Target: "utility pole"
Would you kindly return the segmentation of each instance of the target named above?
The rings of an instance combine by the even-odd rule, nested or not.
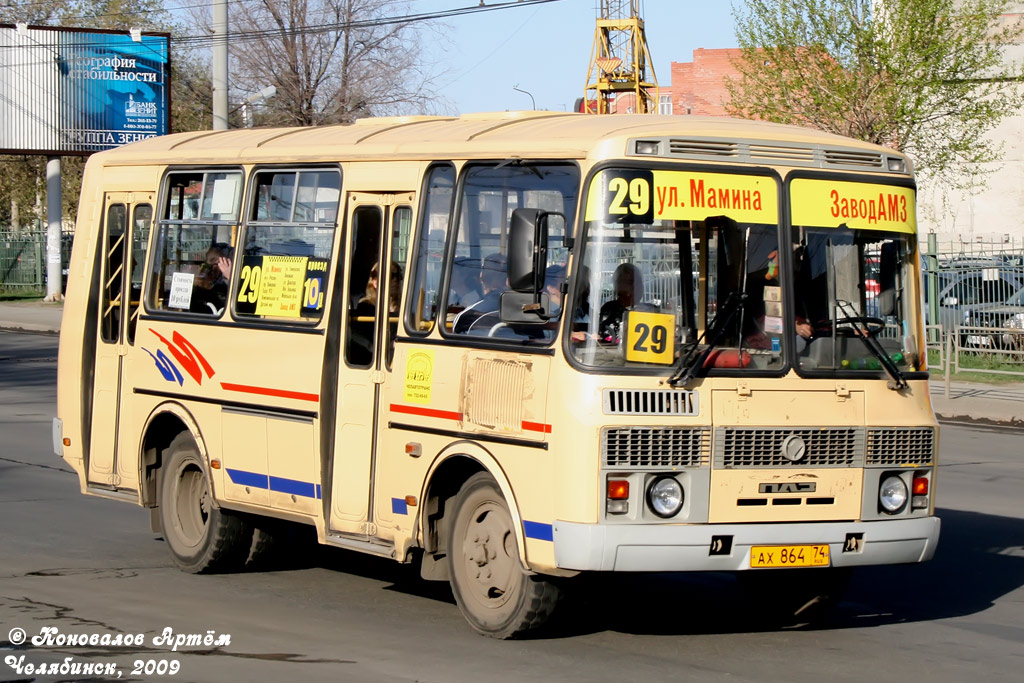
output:
[[[213,7],[213,54],[212,73],[213,115],[213,130],[228,130],[228,124],[228,19],[227,0],[215,0]]]
[[[612,113],[612,103],[623,94],[632,93],[635,113],[651,113],[657,111],[657,83],[644,32],[644,23],[639,14],[639,0],[600,0],[600,14],[596,21],[596,28],[584,98],[584,111],[601,114]],[[651,77],[646,78],[649,64]]]

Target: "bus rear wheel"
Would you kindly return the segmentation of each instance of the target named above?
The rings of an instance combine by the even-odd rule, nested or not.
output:
[[[243,516],[216,507],[198,449],[189,434],[181,433],[173,440],[165,452],[160,495],[160,517],[163,533],[175,564],[184,571],[192,573],[208,573],[239,570],[243,567],[252,545],[253,529]]]
[[[521,566],[513,521],[507,505],[496,483],[485,473],[478,473],[467,480],[458,493],[454,508],[454,520],[450,527],[449,551],[451,587],[457,603],[462,613],[474,630],[490,637],[505,639],[522,635],[543,625],[553,613],[559,598],[559,588],[543,577],[527,574]]]

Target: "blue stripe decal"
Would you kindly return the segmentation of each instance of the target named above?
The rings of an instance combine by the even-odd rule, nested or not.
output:
[[[546,541],[553,541],[553,525],[547,524],[523,520],[525,537]]]
[[[408,514],[408,506],[404,498],[392,498],[392,510],[393,514],[406,515]]]
[[[268,476],[246,471],[225,468],[233,484],[245,486],[249,486],[262,489],[269,489]]]
[[[316,498],[318,499],[322,499],[322,488],[320,484],[316,484]]]
[[[315,485],[311,483],[294,480],[285,478],[270,476],[269,480],[270,484],[270,490],[283,493],[312,498],[316,497]]]

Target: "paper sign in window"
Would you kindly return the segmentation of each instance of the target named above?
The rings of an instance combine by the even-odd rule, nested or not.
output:
[[[306,269],[307,257],[281,256],[265,256],[263,259],[260,286],[255,313],[261,316],[290,317],[296,318],[300,316],[302,305],[303,286]]]
[[[172,277],[171,287],[167,306],[170,308],[189,309],[190,307],[194,281],[194,274],[182,272],[173,272]]]

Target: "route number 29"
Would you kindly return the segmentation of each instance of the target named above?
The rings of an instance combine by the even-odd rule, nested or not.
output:
[[[605,182],[606,198],[605,215],[606,222],[619,223],[649,223],[653,221],[653,171],[638,169],[622,169],[607,173]]]
[[[626,323],[626,333],[624,341],[626,361],[669,364],[674,363],[674,340],[675,316],[670,314],[636,311],[629,311]]]
[[[609,190],[615,193],[609,204],[609,213],[615,215],[626,215],[627,213],[637,216],[648,214],[650,208],[650,186],[645,178],[635,178],[628,181],[624,178],[616,177],[609,180]]]

